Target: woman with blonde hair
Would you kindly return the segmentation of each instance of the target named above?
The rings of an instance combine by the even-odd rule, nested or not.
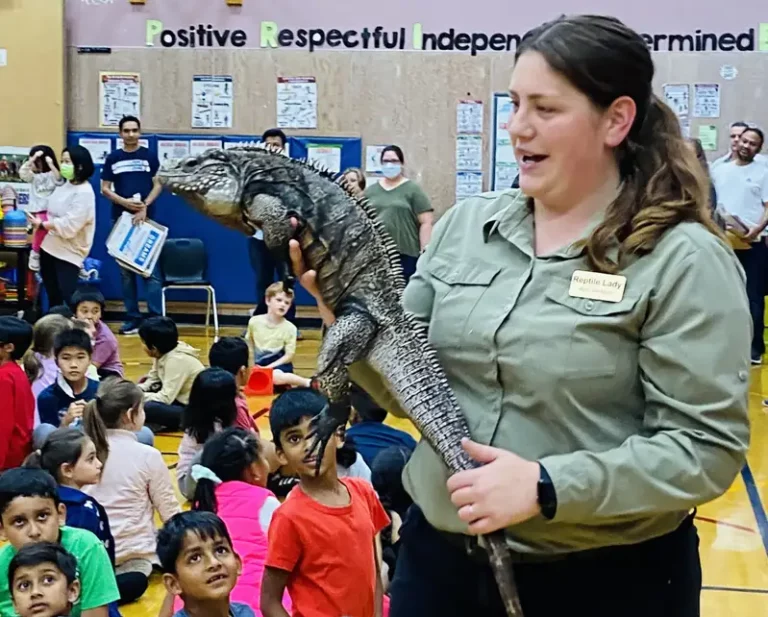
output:
[[[414,501],[403,522],[396,573],[391,585],[391,617],[506,616],[479,536],[503,529],[513,556],[513,569],[524,617],[554,617],[560,615],[698,617],[702,579],[693,509],[725,493],[743,466],[750,436],[747,410],[751,332],[743,269],[709,216],[707,179],[683,137],[675,114],[652,92],[654,65],[644,38],[613,17],[569,15],[542,25],[523,36],[509,86],[512,102],[509,133],[520,168],[520,189],[468,198],[442,216],[404,294],[404,308],[429,327],[429,336],[472,433],[462,445],[479,467],[450,476],[438,453],[423,439],[404,470],[404,485]],[[405,415],[384,382],[365,362],[352,365],[351,378],[391,413]],[[304,287],[321,299],[312,272],[304,272],[298,243],[292,242],[293,261]],[[331,329],[335,320],[323,304],[320,309]]]

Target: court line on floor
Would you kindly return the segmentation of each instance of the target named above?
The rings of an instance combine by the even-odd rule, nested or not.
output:
[[[737,529],[751,533],[757,533],[757,531],[753,528],[725,521],[697,515],[695,518],[695,520],[711,523],[718,525],[726,526],[732,528]]]
[[[749,499],[751,505],[754,513],[767,557],[768,557],[768,517],[762,503],[749,463],[747,462],[743,467],[741,473]]]
[[[704,590],[719,591],[726,591],[744,593],[764,594],[768,594],[768,589],[754,588],[741,588],[737,587],[717,586],[709,586],[705,585],[701,588]]]

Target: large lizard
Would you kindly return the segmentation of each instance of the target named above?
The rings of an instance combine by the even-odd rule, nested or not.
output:
[[[328,397],[329,405],[314,421],[312,451],[322,452],[331,437],[349,419],[349,366],[363,360],[379,373],[421,434],[441,456],[451,474],[479,466],[462,448],[460,439],[471,436],[468,425],[427,336],[427,327],[402,308],[402,294],[405,284],[396,247],[365,199],[354,196],[343,179],[305,162],[291,159],[268,147],[210,150],[161,169],[157,176],[162,184],[197,210],[227,226],[252,236],[256,229],[263,230],[264,242],[281,266],[284,285],[292,287],[294,279],[289,256],[289,241],[298,240],[307,267],[317,272],[317,286],[324,302],[337,318],[323,337],[313,384]],[[483,537],[508,616],[519,617],[522,613],[503,529]]]

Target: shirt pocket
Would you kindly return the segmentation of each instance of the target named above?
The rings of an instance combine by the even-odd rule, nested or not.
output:
[[[558,359],[559,368],[557,372],[564,378],[589,378],[614,377],[621,367],[628,367],[637,363],[638,334],[635,308],[639,299],[639,295],[626,293],[619,302],[611,302],[574,297],[569,294],[570,280],[558,280],[549,285],[545,292],[546,302],[550,307],[545,312],[552,317],[553,329],[557,336],[552,337],[550,350]],[[542,328],[547,328],[549,324],[542,323]]]
[[[483,324],[473,322],[473,315],[478,305],[486,299],[493,281],[500,271],[499,267],[491,263],[473,260],[451,261],[447,259],[433,257],[427,267],[433,280],[434,298],[429,333],[430,343],[436,348],[461,347],[479,339],[479,330]]]

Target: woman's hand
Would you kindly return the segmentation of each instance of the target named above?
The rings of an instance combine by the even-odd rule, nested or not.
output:
[[[300,284],[316,301],[321,318],[326,327],[330,327],[335,321],[335,316],[332,310],[325,304],[320,291],[317,285],[317,274],[315,270],[308,270],[304,261],[300,245],[297,240],[293,239],[289,241],[289,253],[292,264],[292,268]],[[297,218],[291,217],[291,224],[295,230],[298,224]]]
[[[28,222],[36,232],[42,225],[43,221],[39,217],[27,213]]]
[[[465,438],[461,445],[471,457],[484,465],[476,469],[460,472],[452,476],[447,483],[453,504],[459,509],[458,513],[461,520],[468,523],[470,534],[487,534],[527,520],[537,515],[540,510],[538,499],[539,464],[525,459],[509,451],[477,443]]]

